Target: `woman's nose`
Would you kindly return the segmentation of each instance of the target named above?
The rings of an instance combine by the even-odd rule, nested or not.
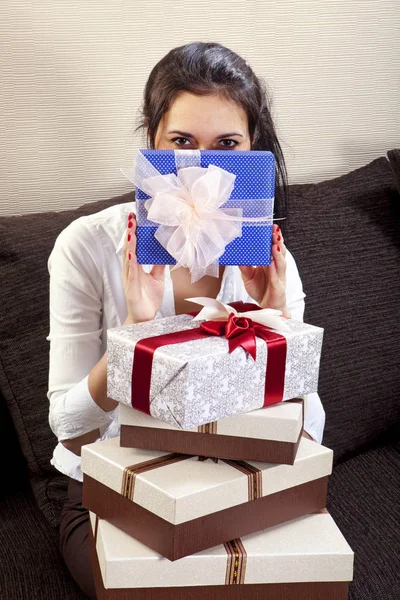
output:
[[[211,150],[213,147],[213,141],[208,139],[209,140],[203,139],[197,139],[197,144],[196,146],[198,150]]]

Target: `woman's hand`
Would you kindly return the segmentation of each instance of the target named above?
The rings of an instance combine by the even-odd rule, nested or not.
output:
[[[136,250],[136,216],[131,212],[128,219],[128,224],[123,248],[122,281],[128,308],[128,316],[124,324],[135,323],[152,320],[155,316],[161,304],[164,292],[165,270],[165,265],[154,265],[149,273],[145,273],[142,266],[137,263]]]
[[[280,229],[276,224],[273,225],[272,248],[272,258],[270,266],[260,266],[256,267],[248,266],[239,266],[247,293],[263,308],[272,308],[281,310],[285,317],[291,317],[286,305],[286,249]]]

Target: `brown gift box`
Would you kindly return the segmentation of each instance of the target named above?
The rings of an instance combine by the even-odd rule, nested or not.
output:
[[[118,437],[84,446],[82,450],[82,469],[84,474],[83,503],[86,508],[172,561],[216,545],[315,511],[325,508],[328,478],[332,468],[332,451],[302,436],[294,466],[237,461],[219,460],[217,464],[210,460],[202,461],[195,457],[134,449],[120,448]]]
[[[219,598],[232,600],[347,600],[348,581],[352,579],[353,569],[353,553],[329,514],[313,514],[219,546],[172,563],[91,513],[90,517],[89,548],[98,600],[205,600]]]
[[[237,415],[215,422],[200,426],[197,430],[185,431],[124,405],[119,405],[119,420],[121,425],[120,442],[122,447],[139,448],[239,460],[249,460],[283,464],[293,464],[295,459],[301,435],[303,423],[303,400],[295,399],[243,414]]]

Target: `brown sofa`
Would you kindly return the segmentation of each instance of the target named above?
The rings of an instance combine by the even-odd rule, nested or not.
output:
[[[335,450],[335,468],[330,482],[328,507],[355,552],[355,578],[350,587],[350,600],[396,600],[400,599],[399,555],[400,491],[400,379],[399,356],[400,320],[400,150],[395,150],[352,173],[319,184],[291,186],[287,220],[285,227],[286,242],[296,259],[307,295],[306,320],[325,328],[325,334],[320,381],[320,393],[327,415],[324,443]],[[0,503],[0,600],[38,599],[55,600],[83,598],[63,565],[58,552],[58,520],[66,489],[66,479],[52,468],[49,461],[56,441],[48,425],[47,377],[48,369],[48,282],[47,259],[58,233],[74,219],[119,202],[130,202],[134,196],[128,194],[108,201],[94,203],[72,210],[0,218],[0,448],[2,459]]]

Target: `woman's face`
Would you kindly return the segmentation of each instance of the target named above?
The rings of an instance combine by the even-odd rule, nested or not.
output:
[[[157,130],[155,138],[155,149],[241,150],[251,150],[251,145],[247,117],[242,108],[235,103],[219,95],[199,96],[186,92],[181,92],[175,99],[170,108],[161,121]]]

